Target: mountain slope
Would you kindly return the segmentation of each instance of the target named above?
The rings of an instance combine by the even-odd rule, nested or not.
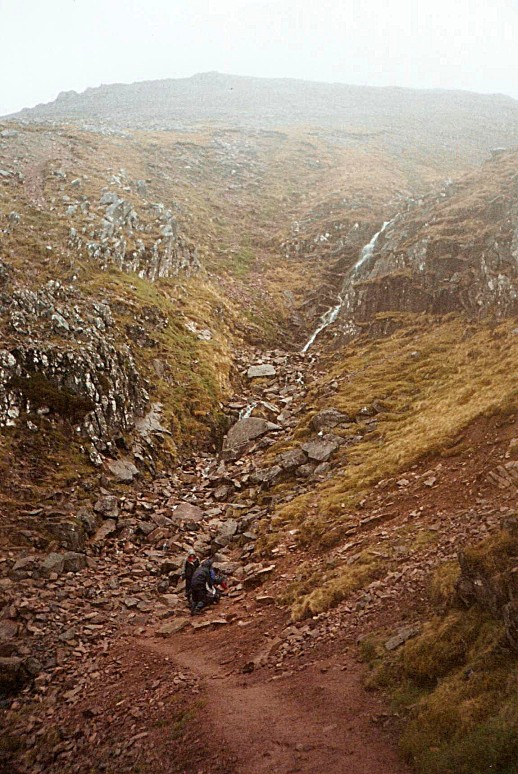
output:
[[[342,771],[346,755],[358,774],[371,774],[371,762],[386,759],[398,773],[394,739],[400,723],[410,720],[403,739],[407,758],[423,772],[503,767],[515,727],[513,688],[516,669],[515,538],[507,534],[517,495],[516,151],[499,152],[479,171],[469,167],[484,156],[497,131],[507,141],[516,136],[515,104],[503,98],[361,89],[289,82],[275,83],[210,75],[181,82],[108,87],[74,96],[0,126],[0,486],[1,536],[0,689],[3,693],[0,764],[21,773],[88,769],[153,772],[171,767],[237,774],[250,769],[245,755],[253,748],[258,770],[287,766],[312,774],[324,749],[330,773]],[[213,556],[230,581],[219,615],[189,618],[181,575],[187,549]],[[224,723],[213,723],[200,748],[198,725],[209,722],[202,705],[214,697],[251,729],[250,744],[227,745]],[[264,707],[276,698],[277,688],[297,691],[286,726],[265,739]],[[396,715],[360,690],[356,643],[376,670],[370,685],[389,691]],[[331,716],[327,731],[306,706],[308,696]],[[260,699],[244,720],[238,705],[251,689]],[[347,739],[351,729],[372,754],[353,754]],[[309,723],[312,750],[295,738]],[[493,728],[499,744],[486,744]],[[332,744],[336,728],[344,744]]]
[[[71,92],[62,93],[54,102],[24,110],[12,117],[30,121],[72,122],[97,127],[116,127],[120,129],[183,130],[197,124],[217,122],[229,127],[275,129],[288,126],[310,126],[314,132],[327,134],[338,144],[352,147],[383,148],[404,160],[420,154],[425,159],[444,162],[453,171],[463,164],[480,160],[491,147],[516,143],[518,139],[518,103],[510,98],[498,95],[483,95],[458,91],[431,91],[394,88],[378,88],[307,82],[287,79],[266,79],[207,73],[184,79],[105,85],[78,94]]]

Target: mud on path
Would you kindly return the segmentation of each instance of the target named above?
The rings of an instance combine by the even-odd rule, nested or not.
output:
[[[138,639],[137,646],[171,662],[199,679],[205,704],[198,718],[204,741],[216,754],[225,751],[229,757],[225,771],[229,774],[392,774],[403,774],[409,771],[399,760],[394,742],[375,722],[383,715],[384,705],[378,696],[367,693],[363,687],[363,669],[347,654],[301,664],[297,669],[273,676],[270,671],[260,670],[247,673],[237,665],[244,653],[238,652],[239,634],[234,629],[235,645],[215,631],[180,633],[166,642],[149,639]],[[177,772],[166,767],[163,771]]]

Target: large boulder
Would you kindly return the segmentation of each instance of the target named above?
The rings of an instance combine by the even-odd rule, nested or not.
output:
[[[64,572],[64,554],[52,552],[42,561],[40,571],[42,576],[47,577],[54,573],[58,575]]]
[[[270,378],[276,376],[276,371],[274,366],[270,364],[263,364],[261,365],[250,366],[248,370],[247,375],[249,379],[258,378]]]
[[[302,445],[302,450],[306,453],[310,460],[313,460],[319,462],[324,462],[328,460],[335,451],[339,448],[338,443],[333,441],[319,440],[315,440]]]
[[[74,551],[83,550],[85,546],[86,536],[85,526],[80,519],[76,518],[67,519],[46,523],[45,526],[46,531],[58,542],[61,547]]]
[[[234,459],[245,453],[249,444],[256,439],[270,432],[282,430],[280,426],[258,417],[247,417],[238,421],[230,430],[225,438],[223,445],[223,455],[225,459]]]
[[[40,573],[43,577],[49,577],[51,573],[55,573],[59,575],[65,572],[78,572],[87,566],[86,554],[72,551],[62,553],[51,553],[41,562]]]
[[[128,459],[120,459],[116,460],[111,460],[106,464],[111,473],[122,483],[131,483],[138,474],[139,472],[136,466]]]

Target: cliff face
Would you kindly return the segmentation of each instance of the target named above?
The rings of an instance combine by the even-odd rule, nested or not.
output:
[[[518,306],[518,152],[499,152],[478,171],[447,187],[440,193],[409,202],[404,210],[385,224],[368,250],[359,256],[356,266],[346,275],[341,313],[342,326],[352,330],[381,313],[406,312],[444,314],[450,312],[465,312],[472,317],[502,317],[516,314]]]
[[[41,425],[59,421],[68,421],[83,435],[91,462],[101,464],[101,453],[116,453],[115,439],[133,430],[135,417],[142,413],[149,399],[144,380],[138,371],[130,347],[119,339],[110,306],[101,302],[89,303],[74,286],[64,286],[58,281],[50,281],[38,291],[32,291],[11,281],[4,266],[4,280],[0,297],[0,319],[3,331],[2,348],[0,352],[0,427],[7,428],[22,424],[32,432],[38,432]]]

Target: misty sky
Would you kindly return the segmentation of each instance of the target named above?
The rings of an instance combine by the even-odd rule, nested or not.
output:
[[[518,0],[0,0],[0,115],[54,99],[59,92],[107,83],[187,76],[211,70],[242,75],[289,77],[356,84],[453,88],[502,93],[518,98]]]

